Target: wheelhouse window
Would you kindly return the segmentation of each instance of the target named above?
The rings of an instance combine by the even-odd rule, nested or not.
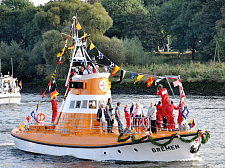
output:
[[[82,107],[80,108],[87,108],[87,100],[83,100],[82,103]]]
[[[97,105],[96,100],[89,100],[89,108],[92,109],[96,109],[97,107]]]
[[[76,101],[70,101],[70,106],[69,107],[70,109],[74,108],[75,102]]]
[[[76,101],[76,108],[80,108],[81,104],[81,101]]]

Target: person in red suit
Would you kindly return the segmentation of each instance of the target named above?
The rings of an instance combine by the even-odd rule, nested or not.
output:
[[[167,126],[169,131],[175,130],[175,121],[173,113],[174,108],[175,110],[179,110],[179,106],[177,107],[173,104],[171,103],[171,99],[168,99],[168,103],[166,105],[167,122]]]
[[[57,118],[58,112],[58,105],[57,107],[58,103],[56,102],[57,96],[53,96],[53,99],[51,100],[52,106],[52,122],[53,124],[56,118]]]
[[[156,106],[157,110],[156,116],[157,114],[157,118],[158,126],[157,124],[158,131],[161,131],[161,127],[163,119],[162,118],[162,105],[160,100]]]
[[[157,96],[161,96],[162,100],[162,110],[163,124],[165,128],[166,126],[166,122],[167,124],[166,117],[166,111],[165,107],[166,109],[166,104],[168,104],[168,101],[169,97],[168,92],[166,88],[163,88],[163,85],[159,84],[158,88],[157,89]]]
[[[186,106],[185,101],[184,103],[184,99],[183,97],[179,105],[179,112],[177,120],[178,126],[179,124],[179,130],[181,128],[181,124],[183,120],[183,116],[181,115],[182,113],[182,108],[183,110]]]

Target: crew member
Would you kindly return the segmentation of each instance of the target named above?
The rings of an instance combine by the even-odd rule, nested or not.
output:
[[[157,124],[158,131],[161,131],[161,127],[163,119],[162,118],[162,107],[161,102],[160,100],[156,106],[157,110],[157,120],[158,126]]]
[[[166,105],[168,102],[169,97],[168,92],[166,88],[163,88],[163,85],[159,84],[158,88],[157,89],[157,96],[161,96],[162,100],[162,110],[163,124],[165,128],[167,123],[166,112]]]
[[[89,65],[86,67],[88,68],[83,71],[83,75],[93,74],[92,67],[93,66]]]
[[[167,122],[168,123],[167,126],[169,131],[175,130],[175,123],[173,111],[174,109],[177,110],[180,108],[175,106],[173,106],[175,105],[171,103],[171,99],[168,99],[168,103],[166,105]]]
[[[57,96],[54,95],[52,101],[51,99],[52,107],[52,122],[53,124],[56,118],[57,118],[58,112],[58,105],[57,107],[58,103],[56,102]]]

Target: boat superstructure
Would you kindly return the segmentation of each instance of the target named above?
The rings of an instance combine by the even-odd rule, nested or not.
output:
[[[19,87],[17,78],[13,78],[12,76],[8,75],[1,75],[0,78],[0,104],[4,104],[15,103],[17,104],[20,103],[21,98],[20,91],[20,87]]]
[[[66,83],[67,89],[64,100],[61,105],[57,119],[52,123],[47,121],[31,123],[27,125],[23,124],[18,128],[13,129],[11,133],[17,148],[24,151],[42,154],[55,155],[59,156],[70,155],[78,158],[102,161],[103,160],[136,161],[173,161],[178,160],[193,159],[200,148],[201,142],[205,141],[208,134],[206,132],[198,130],[174,131],[161,131],[156,134],[152,134],[143,127],[138,128],[138,132],[132,131],[125,131],[120,134],[115,124],[113,128],[113,133],[103,132],[102,123],[97,120],[97,110],[102,103],[106,104],[111,95],[111,83],[109,80],[110,73],[108,72],[96,73],[84,75],[78,75],[76,68],[77,62],[80,64],[81,62],[87,65],[88,61],[95,67],[95,65],[89,56],[85,49],[83,37],[79,38],[77,33],[72,36],[75,43],[72,58],[71,56],[70,66]],[[78,57],[77,52],[82,53],[82,56]],[[71,75],[71,70],[75,70],[75,74]],[[76,17],[74,17],[74,28],[76,23]]]

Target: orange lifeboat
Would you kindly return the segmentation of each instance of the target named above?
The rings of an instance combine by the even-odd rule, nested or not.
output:
[[[129,130],[119,134],[116,125],[112,128],[114,133],[109,133],[102,128],[102,123],[97,120],[97,111],[101,104],[105,104],[106,105],[108,98],[111,98],[111,83],[109,80],[110,73],[106,72],[83,75],[74,74],[73,76],[70,76],[70,72],[73,67],[73,62],[80,61],[88,62],[87,61],[85,56],[77,57],[76,53],[80,49],[87,54],[83,45],[83,39],[74,34],[73,38],[76,44],[74,48],[67,80],[71,77],[70,84],[66,83],[65,86],[69,86],[69,91],[62,103],[57,118],[54,123],[49,123],[45,121],[45,115],[39,114],[44,117],[42,122],[38,119],[37,123],[31,124],[13,129],[11,132],[16,147],[21,150],[34,153],[44,154],[60,156],[69,155],[83,159],[98,160],[96,161],[105,160],[136,161],[172,161],[184,159],[190,159],[194,157],[195,153],[191,153],[189,149],[197,149],[201,143],[201,141],[193,141],[201,136],[206,132],[192,131],[182,131],[178,133],[174,132],[162,131],[156,134],[151,134],[146,128],[137,133],[135,131]],[[190,139],[194,139],[189,143],[184,143],[180,137],[184,137]],[[77,19],[74,16],[74,21]]]

